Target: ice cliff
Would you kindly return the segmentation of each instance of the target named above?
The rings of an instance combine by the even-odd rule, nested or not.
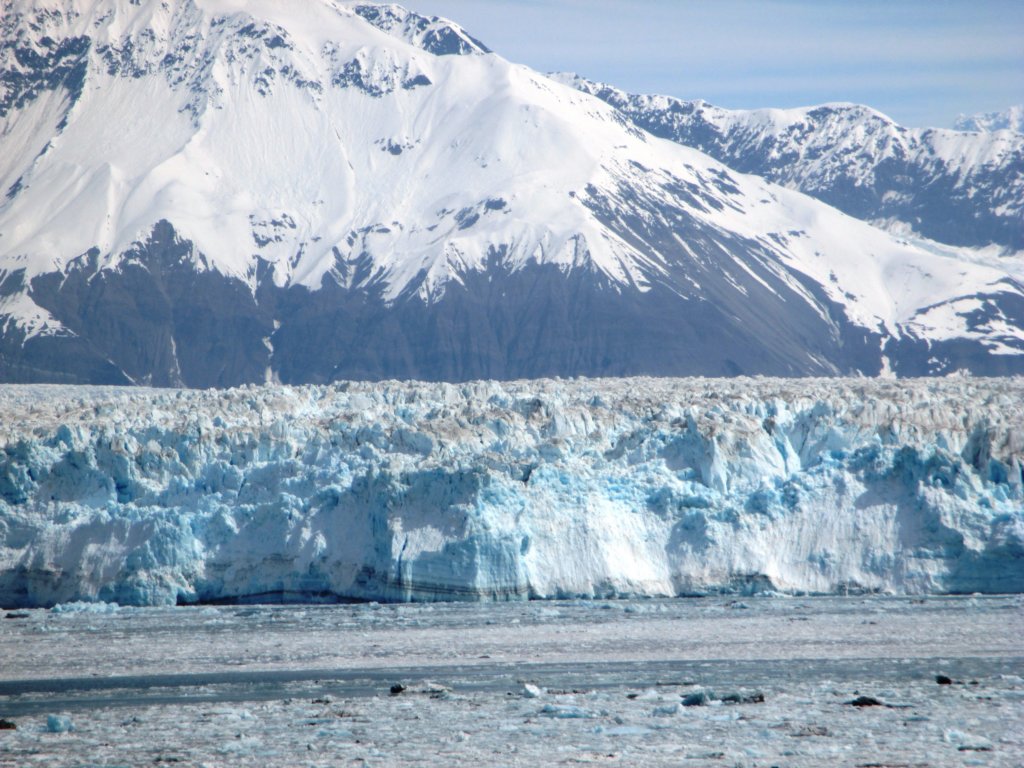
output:
[[[720,591],[841,592],[854,589],[910,593],[1024,592],[1024,379],[949,378],[940,380],[627,379],[453,384],[392,383],[199,391],[11,386],[0,387],[0,605],[43,606],[78,599],[149,605],[244,599],[474,600],[627,595],[686,595]]]

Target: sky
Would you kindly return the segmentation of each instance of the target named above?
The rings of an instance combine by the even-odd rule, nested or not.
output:
[[[687,99],[701,98],[727,108],[790,107],[840,101],[868,104],[907,126],[950,127],[958,115],[1002,110],[1024,102],[1024,0],[397,0],[418,13],[449,17],[505,58],[541,71],[570,71],[637,93],[660,93]]]

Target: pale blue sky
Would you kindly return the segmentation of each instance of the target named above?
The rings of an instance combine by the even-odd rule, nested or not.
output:
[[[911,126],[950,126],[958,114],[1001,110],[1024,101],[1024,0],[403,0],[398,1],[415,11],[452,18],[505,58],[545,71],[571,71],[636,92],[663,93],[684,98],[702,98],[725,107],[797,106],[833,101],[850,101],[868,104]]]

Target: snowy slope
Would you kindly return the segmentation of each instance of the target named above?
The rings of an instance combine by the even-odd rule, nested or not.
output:
[[[1024,133],[1024,105],[1016,105],[1002,111],[985,113],[973,115],[960,115],[954,124],[954,128],[959,131],[991,132],[1006,130],[1017,133]]]
[[[449,21],[419,17],[398,7],[339,2],[39,0],[18,5],[2,19],[0,142],[0,288],[0,375],[7,380],[222,385],[276,378],[293,382],[388,376],[453,379],[606,373],[729,373],[942,372],[964,367],[995,374],[1024,369],[1024,265],[893,238],[809,198],[728,169],[700,152],[649,136],[607,104],[501,59]]]
[[[704,151],[738,171],[753,173],[813,196],[850,214],[903,233],[915,232],[940,242],[982,248],[996,244],[1011,252],[1024,250],[1024,135],[1013,129],[1016,112],[978,117],[978,122],[961,121],[956,130],[906,128],[867,106],[841,103],[794,109],[726,110],[699,100],[685,101],[665,96],[635,95],[570,74],[553,75],[553,79],[604,99],[637,125],[654,134]]]
[[[0,605],[47,605],[81,598],[154,605],[259,595],[304,600],[348,598],[408,600],[687,594],[722,591],[1024,592],[1024,381],[954,378],[925,380],[632,379],[453,384],[345,384],[329,387],[272,387],[201,391],[7,386],[0,393]]]

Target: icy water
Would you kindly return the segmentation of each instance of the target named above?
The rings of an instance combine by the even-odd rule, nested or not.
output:
[[[921,598],[848,597],[844,598],[770,598],[402,605],[242,606],[137,609],[74,605],[58,610],[11,611],[0,622],[0,716],[18,727],[0,731],[0,765],[551,765],[587,763],[646,766],[1024,766],[1024,601],[1021,597]],[[853,706],[860,696],[878,704]]]

